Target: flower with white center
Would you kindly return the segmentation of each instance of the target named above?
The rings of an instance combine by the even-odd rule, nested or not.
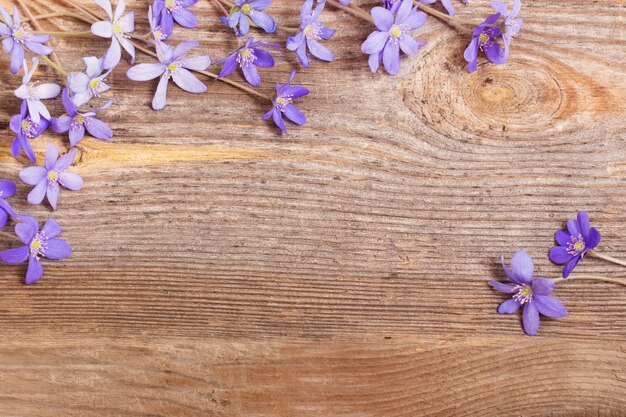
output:
[[[73,94],[71,98],[72,101],[78,108],[94,97],[99,97],[100,94],[112,88],[104,82],[111,70],[103,71],[103,59],[93,57],[84,57],[83,60],[86,66],[86,72],[81,72],[71,73],[68,77],[68,86]]]
[[[128,38],[128,34],[134,32],[134,13],[130,12],[124,15],[125,8],[125,4],[124,0],[119,0],[113,15],[111,4],[109,0],[92,0],[97,4],[106,12],[110,20],[96,22],[91,27],[91,31],[94,35],[106,38],[111,38],[112,42],[110,47],[103,58],[103,68],[107,70],[115,67],[119,62],[121,58],[121,46],[131,55],[131,64],[133,64],[135,59],[135,48]]]
[[[38,124],[42,118],[48,120],[51,118],[50,114],[45,105],[40,100],[53,98],[59,95],[61,89],[57,84],[49,83],[40,84],[37,82],[31,82],[32,77],[39,63],[39,58],[33,57],[32,61],[33,65],[29,72],[26,60],[23,63],[23,68],[24,74],[22,80],[22,84],[19,88],[15,90],[15,96],[26,101],[30,117],[35,124]]]
[[[207,87],[188,70],[197,71],[202,71],[209,67],[211,63],[210,57],[205,55],[191,58],[183,58],[188,51],[198,46],[200,42],[193,40],[188,40],[180,43],[174,48],[161,42],[156,42],[156,49],[158,58],[160,62],[156,63],[144,63],[133,66],[128,70],[126,74],[129,79],[136,81],[145,81],[154,79],[160,76],[160,80],[152,102],[152,108],[159,111],[165,107],[168,81],[171,77],[174,83],[187,92],[196,93],[202,93],[206,91]]]

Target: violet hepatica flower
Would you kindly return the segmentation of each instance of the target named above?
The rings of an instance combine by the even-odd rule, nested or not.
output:
[[[400,70],[400,50],[410,56],[415,54],[424,43],[417,41],[408,33],[422,26],[426,19],[426,15],[412,7],[412,0],[402,0],[395,14],[382,7],[375,7],[370,11],[378,31],[372,32],[361,46],[362,52],[370,55],[369,65],[372,72],[376,72],[382,58],[386,71],[395,76]]]
[[[287,83],[281,86],[278,82],[276,85],[276,95],[273,101],[273,108],[263,116],[263,121],[272,117],[274,122],[282,131],[285,135],[287,132],[282,117],[283,114],[294,123],[298,125],[304,125],[306,122],[306,118],[292,102],[295,99],[306,95],[310,92],[307,88],[299,86],[290,86],[296,74],[296,70],[293,70]]]
[[[20,114],[13,116],[10,120],[10,129],[17,134],[17,135],[12,144],[12,155],[17,158],[22,150],[31,162],[36,162],[36,156],[29,140],[37,137],[46,130],[50,123],[49,121],[43,118],[36,124],[28,113],[27,101],[23,101],[21,107]]]
[[[514,0],[514,2],[510,14],[507,14],[507,7],[505,3],[498,1],[492,1],[491,6],[504,17],[504,32],[501,34],[505,45],[504,54],[508,57],[509,48],[513,36],[517,35],[521,29],[523,19],[517,17],[521,9],[521,0]]]
[[[248,34],[250,25],[259,27],[268,33],[274,33],[276,29],[276,24],[273,18],[263,11],[269,6],[272,0],[236,0],[233,7],[230,12],[228,17],[223,17],[219,20],[231,28],[238,27],[236,36],[244,36]]]
[[[473,29],[472,40],[464,52],[464,57],[468,64],[468,69],[470,73],[476,69],[479,50],[484,52],[486,57],[494,64],[504,64],[507,59],[500,46],[496,40],[503,34],[498,27],[492,26],[500,17],[500,13],[495,13],[487,18],[485,21]]]
[[[510,285],[493,280],[489,282],[495,289],[503,293],[512,295],[512,299],[503,302],[498,308],[499,314],[510,314],[515,312],[523,305],[522,319],[524,331],[529,335],[533,336],[537,333],[540,322],[539,313],[552,318],[561,318],[566,316],[567,310],[558,299],[549,295],[554,289],[554,281],[546,278],[533,278],[534,266],[532,258],[524,250],[520,250],[511,258],[511,267],[510,271],[504,263],[504,257],[502,257],[502,265],[508,278],[514,285]]]
[[[330,39],[336,30],[326,28],[317,20],[321,14],[325,6],[325,2],[319,3],[314,10],[312,10],[313,0],[305,0],[302,6],[300,14],[301,20],[300,29],[302,30],[294,36],[288,37],[286,45],[287,49],[294,51],[295,50],[299,60],[304,67],[309,67],[309,58],[307,54],[307,47],[314,56],[325,61],[332,61],[334,58],[334,54],[319,42],[322,39],[326,40]]]
[[[152,102],[152,108],[159,111],[165,107],[168,82],[170,78],[182,89],[191,93],[202,93],[206,91],[206,86],[193,75],[189,70],[202,71],[209,67],[211,63],[210,57],[205,55],[191,58],[182,59],[185,54],[190,50],[198,46],[199,42],[194,40],[190,40],[179,43],[175,48],[160,42],[156,43],[156,49],[159,63],[149,63],[139,64],[129,69],[126,74],[129,79],[136,81],[145,81],[161,77]]]
[[[104,82],[105,78],[110,74],[111,70],[104,71],[103,66],[103,60],[92,56],[90,57],[84,57],[83,60],[86,66],[86,72],[71,73],[68,77],[68,84],[69,88],[73,94],[71,98],[72,101],[78,108],[94,97],[99,97],[100,94],[112,88]]]
[[[249,37],[243,47],[237,50],[226,58],[216,62],[215,64],[224,63],[219,75],[219,78],[225,77],[231,74],[239,64],[243,72],[246,81],[253,86],[257,86],[261,84],[261,77],[256,67],[266,68],[270,68],[274,66],[274,60],[270,53],[260,48],[263,47],[271,47],[282,48],[277,44],[261,42],[254,42],[253,37]]]
[[[65,241],[56,237],[60,234],[62,230],[58,223],[51,219],[48,220],[40,231],[37,220],[29,216],[19,216],[21,222],[15,226],[15,233],[23,242],[24,246],[0,252],[0,260],[7,264],[14,265],[23,263],[29,261],[28,267],[25,280],[25,284],[33,284],[37,282],[43,274],[43,267],[39,258],[58,259],[63,259],[69,257],[72,252],[70,245]]]
[[[153,12],[152,6],[149,6],[148,17],[150,28],[150,32],[153,37],[155,42],[165,41],[170,37],[173,31],[171,27],[168,33],[164,29],[160,24],[160,20],[159,16],[155,16]]]
[[[98,5],[107,13],[109,20],[96,22],[91,27],[91,31],[94,35],[105,38],[111,38],[112,42],[103,59],[103,69],[112,69],[120,62],[121,56],[121,49],[122,47],[131,55],[131,64],[133,64],[135,59],[135,49],[132,43],[128,39],[128,33],[134,32],[134,13],[130,12],[124,15],[125,7],[125,0],[119,0],[114,13],[112,11],[110,0],[92,0]]]
[[[102,106],[84,113],[79,113],[77,107],[71,100],[69,96],[69,89],[65,88],[62,95],[62,102],[67,114],[57,118],[52,118],[51,123],[53,130],[58,133],[63,133],[69,131],[69,137],[72,148],[83,139],[86,130],[94,137],[101,140],[109,140],[112,136],[112,131],[105,123],[95,117],[98,112],[109,107],[112,101],[110,100]]]
[[[10,64],[10,70],[12,74],[16,74],[22,66],[25,58],[25,48],[38,55],[48,55],[54,50],[50,47],[42,44],[50,40],[50,35],[36,34],[32,33],[28,24],[24,23],[20,23],[20,15],[16,6],[14,6],[13,18],[0,4],[0,14],[5,23],[0,22],[0,36],[7,37],[1,41],[6,53],[11,55]]]
[[[25,59],[23,65],[24,74],[22,80],[22,84],[19,88],[15,90],[15,96],[23,100],[27,103],[29,114],[33,122],[38,123],[42,119],[50,120],[51,116],[45,105],[39,100],[57,97],[61,90],[57,84],[49,83],[40,84],[37,82],[30,82],[33,75],[39,63],[39,58],[33,57],[32,61],[33,65],[29,72]]]
[[[35,187],[29,194],[27,198],[30,204],[40,204],[43,200],[45,196],[54,210],[56,211],[60,185],[69,190],[77,190],[81,189],[83,185],[83,181],[81,177],[75,173],[67,172],[66,169],[73,163],[77,153],[76,148],[59,158],[58,148],[54,145],[48,143],[47,147],[44,166],[33,166],[23,169],[19,174],[20,179],[24,182]]]
[[[198,0],[155,0],[154,5],[154,14],[156,21],[163,31],[169,37],[173,31],[174,21],[175,21],[180,25],[187,28],[193,28],[197,26],[198,21],[196,16],[190,11],[186,9],[196,4]]]
[[[598,230],[590,226],[589,216],[585,211],[579,211],[576,220],[570,219],[567,222],[567,230],[560,230],[555,233],[555,238],[559,246],[554,247],[550,250],[549,255],[550,260],[557,264],[565,264],[562,275],[566,279],[572,271],[583,258],[584,254],[597,246],[600,242],[601,236]]]
[[[0,180],[0,229],[5,226],[9,217],[15,217],[16,214],[6,200],[6,199],[11,197],[15,194],[16,188],[15,184],[13,182],[6,180]]]

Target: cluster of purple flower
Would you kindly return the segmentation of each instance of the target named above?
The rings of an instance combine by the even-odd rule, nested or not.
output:
[[[512,257],[510,270],[504,263],[504,256],[501,260],[504,271],[512,285],[505,284],[494,280],[489,281],[495,289],[506,294],[510,294],[512,298],[503,302],[498,308],[498,312],[502,314],[511,314],[523,307],[522,319],[524,331],[531,336],[537,333],[539,326],[539,314],[552,318],[560,318],[565,317],[567,313],[566,309],[560,301],[550,295],[554,288],[554,284],[568,277],[584,255],[596,247],[600,242],[601,237],[598,230],[590,226],[589,215],[581,210],[576,219],[567,220],[567,230],[558,230],[555,234],[555,238],[559,246],[555,246],[550,250],[549,257],[552,262],[561,265],[565,265],[562,272],[563,279],[533,278],[534,266],[532,258],[524,250],[520,250]]]
[[[112,136],[112,131],[105,123],[95,117],[97,112],[110,106],[111,100],[96,109],[78,111],[80,107],[111,88],[105,82],[105,78],[120,61],[120,45],[134,57],[134,49],[124,34],[133,30],[133,13],[124,14],[124,2],[121,0],[113,15],[109,0],[93,0],[106,11],[111,21],[95,23],[92,27],[93,34],[113,39],[111,45],[103,58],[85,57],[86,72],[65,73],[67,86],[62,89],[58,84],[34,82],[33,77],[40,62],[54,51],[46,44],[51,36],[32,32],[28,24],[21,21],[20,13],[15,6],[12,16],[0,5],[0,34],[5,52],[11,56],[10,70],[14,75],[23,70],[21,85],[15,90],[15,96],[22,101],[19,113],[11,117],[9,126],[16,136],[11,147],[13,156],[17,158],[23,152],[30,162],[36,163],[37,159],[31,141],[41,135],[50,127],[57,133],[69,132],[70,149],[83,139],[86,131],[95,138],[108,141]],[[9,218],[16,219],[15,233],[26,246],[0,252],[0,260],[8,264],[29,262],[26,277],[26,284],[36,283],[44,273],[39,258],[60,259],[68,257],[72,252],[71,247],[64,241],[55,237],[61,232],[61,227],[53,219],[48,220],[40,232],[37,220],[30,216],[15,212],[5,199],[15,194],[16,185],[12,182],[3,179],[0,183],[0,228],[5,226]],[[48,144],[43,166],[34,165],[23,169],[19,174],[20,179],[25,183],[34,187],[27,197],[29,204],[41,204],[46,198],[52,209],[56,210],[61,187],[71,190],[80,190],[83,185],[82,177],[68,170],[76,158],[77,150],[73,148],[59,158],[59,150],[55,145]],[[42,100],[52,99],[61,95],[66,114],[53,118]],[[30,68],[26,57],[27,51],[34,54]]]

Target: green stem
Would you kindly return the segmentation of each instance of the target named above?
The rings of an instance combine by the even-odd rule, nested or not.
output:
[[[34,31],[31,33],[38,34],[48,35],[60,37],[82,36],[88,36],[92,34],[90,31],[78,32],[68,32],[58,31],[54,32],[50,31]]]
[[[601,259],[617,264],[622,266],[626,266],[626,261],[607,255],[594,251],[590,251],[589,250],[588,255]]]
[[[567,281],[576,280],[594,280],[626,286],[626,280],[616,279],[608,277],[597,275],[576,275],[566,278],[557,278],[553,280],[555,284]]]
[[[55,63],[46,56],[42,55],[41,54],[41,58],[49,65],[53,68],[60,74],[66,78],[68,74],[69,73],[65,70],[59,65]]]

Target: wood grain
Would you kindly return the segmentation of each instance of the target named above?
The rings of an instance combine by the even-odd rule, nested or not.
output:
[[[156,82],[135,83],[125,79],[126,61],[109,76],[116,102],[103,116],[116,134],[108,144],[88,138],[79,145],[80,157],[73,170],[83,176],[86,186],[79,192],[61,192],[58,212],[24,201],[30,188],[20,183],[13,207],[45,219],[51,216],[60,223],[75,252],[68,260],[45,263],[45,277],[34,286],[21,285],[26,267],[0,266],[0,325],[6,341],[0,345],[0,415],[50,416],[54,415],[389,416],[453,415],[492,416],[626,416],[626,293],[611,284],[572,281],[556,291],[569,310],[568,318],[543,321],[537,338],[523,336],[518,316],[499,316],[494,310],[504,298],[486,285],[489,278],[503,278],[498,259],[524,247],[534,258],[538,276],[558,277],[559,268],[546,259],[555,231],[580,209],[588,211],[603,236],[600,251],[617,256],[626,252],[626,34],[623,1],[524,1],[524,28],[505,67],[481,63],[477,72],[468,75],[462,55],[468,38],[433,18],[415,34],[429,44],[414,58],[404,60],[399,77],[370,73],[358,47],[371,29],[346,12],[325,11],[324,22],[339,30],[329,44],[337,59],[302,71],[293,54],[285,53],[274,68],[263,72],[262,91],[270,95],[275,81],[284,82],[291,68],[298,68],[297,82],[313,91],[298,103],[309,119],[305,127],[289,126],[289,137],[260,119],[268,104],[211,79],[206,95],[189,95],[170,85],[167,109],[154,113],[149,106]],[[239,45],[229,30],[217,23],[217,12],[209,1],[201,0],[194,9],[201,21],[196,31],[176,30],[175,42],[195,35],[201,42],[200,51],[218,59]],[[10,157],[9,118],[19,107],[10,93],[3,92],[0,110],[0,177],[15,180],[24,163]],[[81,70],[80,56],[105,52],[106,41],[58,39],[58,57],[67,69]],[[297,26],[299,2],[277,0],[270,10],[281,24]],[[580,272],[626,277],[622,269],[591,258],[579,266]],[[468,7],[457,4],[460,17],[475,18],[489,14],[488,1],[476,0]],[[136,12],[137,32],[147,31],[146,0],[133,0],[127,7]],[[20,79],[10,76],[5,55],[0,59],[0,91],[15,89]],[[50,131],[32,143],[41,156],[47,142],[67,145],[67,139]],[[58,20],[43,27],[87,30],[81,22]],[[56,7],[27,0],[44,13]],[[38,78],[59,81],[55,75],[42,69]],[[49,106],[55,115],[63,111],[58,100]],[[281,34],[257,38],[284,42]],[[13,244],[2,237],[0,251]],[[139,53],[138,63],[153,60]],[[356,2],[367,8],[376,2]]]

